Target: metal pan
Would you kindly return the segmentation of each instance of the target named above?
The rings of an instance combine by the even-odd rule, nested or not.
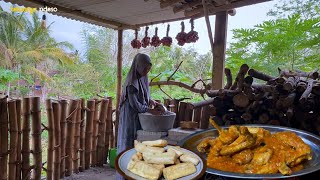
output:
[[[310,146],[312,150],[312,160],[308,161],[304,164],[305,168],[302,170],[295,172],[289,176],[285,176],[280,173],[274,174],[251,174],[235,173],[217,170],[208,167],[206,171],[208,173],[222,176],[227,177],[237,178],[252,179],[262,179],[266,178],[269,179],[282,178],[286,178],[305,175],[320,170],[320,137],[308,132],[297,129],[279,126],[265,125],[251,124],[253,125],[246,125],[244,126],[256,127],[260,127],[270,131],[272,133],[280,132],[285,131],[290,131],[295,133],[302,138],[304,142]],[[209,129],[192,134],[188,136],[181,141],[180,140],[179,146],[190,150],[194,152],[198,153],[196,147],[204,138],[209,137],[218,137],[219,133],[216,129]],[[201,156],[205,159],[207,159],[206,154],[202,153]],[[227,127],[222,128],[228,128]]]

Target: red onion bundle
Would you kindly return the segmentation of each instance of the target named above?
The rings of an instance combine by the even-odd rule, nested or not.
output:
[[[188,43],[192,43],[196,42],[199,38],[198,36],[198,32],[196,31],[194,31],[194,20],[192,19],[190,20],[191,26],[191,31],[187,33],[187,35],[186,42]]]
[[[140,49],[141,47],[141,43],[138,39],[138,32],[136,28],[135,33],[135,39],[131,41],[131,46],[136,49]]]
[[[161,42],[163,46],[167,46],[170,47],[172,43],[172,38],[170,37],[169,36],[170,25],[168,23],[167,28],[166,37],[163,37],[161,40]]]
[[[145,37],[142,39],[141,44],[142,42],[142,47],[146,48],[146,47],[150,45],[150,37],[148,37],[148,31],[149,27],[146,27],[145,32]]]
[[[155,30],[155,34],[152,38],[151,41],[151,45],[155,47],[158,47],[161,43],[161,41],[157,34],[158,33],[158,29],[156,26]]]
[[[184,23],[182,20],[181,25],[181,32],[178,33],[176,37],[177,42],[178,40],[178,45],[183,46],[187,41],[187,33],[184,32],[185,26],[184,27]]]

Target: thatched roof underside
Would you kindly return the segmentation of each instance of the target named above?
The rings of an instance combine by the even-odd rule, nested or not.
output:
[[[68,18],[115,29],[135,29],[144,26],[154,24],[193,18],[198,18],[204,16],[202,4],[202,0],[4,0],[4,1],[27,7],[35,7],[37,8],[46,6],[49,7],[57,7],[58,12],[54,14]],[[241,7],[264,2],[272,0],[205,0],[208,4],[209,15],[213,15],[218,12],[231,10],[235,8]]]

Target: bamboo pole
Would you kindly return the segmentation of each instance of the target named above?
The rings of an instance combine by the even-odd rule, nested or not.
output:
[[[30,131],[30,115],[31,111],[30,106],[30,98],[23,98],[23,114],[22,137],[22,152],[21,150],[22,156],[22,178],[23,180],[30,179],[30,145],[29,147],[30,141],[30,137],[29,139]]]
[[[66,153],[65,172],[65,176],[70,176],[72,173],[72,162],[73,155],[72,157],[73,151],[74,133],[75,122],[76,118],[78,103],[78,101],[76,100],[70,100],[70,104],[68,110],[67,124],[66,139]]]
[[[85,146],[85,99],[81,99],[81,115],[80,132],[80,162],[79,171],[82,172],[84,171],[85,167],[85,150],[84,152]]]
[[[61,134],[60,133],[61,141],[61,156],[60,173],[60,178],[64,178],[66,170],[65,166],[66,156],[66,131],[67,123],[66,119],[67,115],[68,104],[67,100],[63,99],[59,101],[59,102],[61,106],[60,126]]]
[[[21,107],[22,109],[21,104],[21,99],[17,99],[16,102],[16,107],[17,117],[18,133],[17,150],[17,165],[16,180],[21,180],[21,142],[22,144],[21,139]]]
[[[52,104],[51,99],[47,99],[46,102],[46,107],[48,122],[47,131],[48,129],[48,140],[47,157],[47,163],[46,179],[48,180],[52,180],[53,178],[53,165],[54,147],[54,120]]]
[[[7,180],[7,169],[8,151],[8,120],[7,101],[7,97],[3,97],[5,98],[0,98],[0,140],[0,145],[1,143],[0,150],[0,179],[3,180]]]
[[[120,99],[121,95],[121,91],[122,81],[121,83],[122,77],[122,63],[123,57],[122,59],[123,47],[123,30],[118,30],[118,46],[117,63],[117,85],[116,102],[116,113],[115,130],[115,146],[117,146],[118,129],[119,119],[120,112],[119,111]]]
[[[74,129],[74,139],[73,158],[73,172],[75,173],[79,173],[79,158],[80,140],[80,132],[81,114],[81,100],[78,100],[78,108],[77,108],[75,124]]]
[[[112,97],[108,97],[109,102],[106,122],[105,140],[105,141],[104,158],[102,159],[106,160],[107,158],[109,149],[112,144],[110,141],[112,137],[112,128],[111,130],[112,124],[111,126],[112,122]]]
[[[86,129],[85,134],[86,132],[85,143],[85,169],[89,169],[90,165],[90,159],[91,161],[90,155],[91,157],[92,144],[93,126],[94,115],[95,109],[95,101],[93,100],[88,100],[87,103],[87,107],[88,109],[86,115]]]
[[[104,156],[105,140],[106,122],[107,117],[108,113],[108,109],[109,99],[102,99],[100,108],[99,123],[98,135],[97,154],[97,165],[99,166],[103,166],[104,161],[105,163]]]
[[[34,163],[34,171],[32,179],[39,180],[41,179],[42,163],[42,158],[41,139],[41,131],[42,133],[41,126],[41,116],[40,101],[40,97],[32,97],[31,100],[31,105],[32,125],[32,151]]]
[[[91,166],[93,166],[93,167],[97,165],[97,140],[98,134],[99,118],[99,102],[96,98],[95,101],[95,109],[94,113],[93,128],[92,144],[91,159]]]
[[[61,109],[60,104],[56,102],[53,102],[52,104],[53,112],[54,130],[54,170],[53,179],[56,180],[60,179],[60,172],[61,154],[61,130],[60,125]]]
[[[10,142],[9,161],[9,170],[8,179],[11,180],[15,180],[16,178],[17,160],[17,151],[18,133],[17,115],[16,106],[16,102],[15,100],[11,100],[9,101],[8,102],[8,111],[9,115],[10,137]]]

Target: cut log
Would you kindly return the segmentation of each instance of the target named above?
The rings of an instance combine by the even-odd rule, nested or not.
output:
[[[301,105],[305,105],[307,101],[307,99],[310,94],[311,93],[314,82],[313,78],[312,80],[309,80],[308,83],[307,87],[303,94],[301,96],[299,100],[299,101]]]
[[[267,82],[271,80],[275,79],[275,77],[273,77],[258,71],[253,69],[250,69],[248,72],[248,74],[254,78],[261,79],[259,80],[267,81]]]
[[[243,108],[248,106],[249,104],[249,99],[246,94],[245,94],[242,92],[233,97],[233,102],[236,106],[241,107]]]
[[[194,103],[188,103],[188,108],[193,109],[201,108],[202,107],[213,103],[214,98],[212,98],[202,101]]]
[[[310,78],[314,80],[317,80],[315,79],[319,78],[319,73],[317,68],[316,70],[315,70],[312,72],[305,72],[300,70],[296,70],[296,74],[301,77],[305,77]]]
[[[232,85],[232,77],[231,70],[227,68],[225,68],[225,72],[226,78],[227,81],[225,86],[224,89],[229,89]]]
[[[249,70],[249,66],[246,64],[245,64],[241,65],[241,66],[234,82],[230,88],[232,90],[236,89],[237,87],[240,90],[242,90],[244,81],[244,77],[248,71]]]
[[[294,76],[293,77],[289,77],[286,82],[285,82],[283,86],[285,90],[290,91],[292,91],[296,86],[299,81],[299,78]]]

